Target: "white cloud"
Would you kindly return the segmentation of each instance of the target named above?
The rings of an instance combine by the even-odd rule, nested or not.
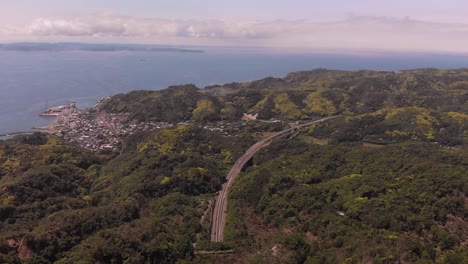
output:
[[[405,18],[401,19],[395,18],[364,16],[357,17],[353,16],[345,20],[335,22],[317,23],[310,23],[306,21],[299,21],[293,22],[289,21],[273,22],[273,25],[267,25],[268,28],[275,28],[277,34],[269,41],[278,47],[283,46],[288,47],[305,48],[328,49],[395,50],[400,51],[404,50],[411,51],[437,51],[468,52],[468,24],[459,24],[437,23],[413,20],[409,18]]]
[[[17,34],[16,33],[17,29],[16,29],[13,27],[5,25],[0,25],[0,36],[5,35]]]
[[[252,38],[267,37],[264,33],[255,28],[255,24],[251,23],[230,22],[218,20],[180,20],[158,19],[140,19],[128,17],[104,15],[96,17],[84,17],[65,19],[51,19],[41,18],[36,20],[26,28],[26,33],[33,35],[44,36],[99,36],[106,37],[121,36],[160,37],[214,38]]]
[[[98,41],[140,41],[144,39],[146,43],[163,43],[168,40],[175,44],[196,44],[251,45],[282,48],[321,49],[366,49],[440,51],[468,52],[468,24],[442,23],[419,21],[408,18],[399,18],[368,16],[351,16],[344,20],[331,22],[312,22],[304,20],[290,21],[285,20],[271,21],[244,21],[168,19],[150,18],[146,19],[105,14],[95,14],[91,16],[82,16],[63,18],[43,18],[37,19],[25,27],[13,30],[9,28],[8,32],[43,40],[48,38],[56,40],[61,38],[79,40],[88,40],[92,38]],[[5,35],[7,31],[0,28],[0,35]]]

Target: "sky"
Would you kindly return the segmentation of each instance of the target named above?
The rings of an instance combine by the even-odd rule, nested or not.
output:
[[[391,1],[379,0],[243,0],[229,1],[213,0],[15,0],[0,0],[0,42],[34,41],[47,42],[65,41],[102,43],[132,43],[203,46],[208,45],[261,47],[282,50],[319,51],[383,50],[388,51],[408,51],[468,53],[468,1],[458,0],[395,0]]]

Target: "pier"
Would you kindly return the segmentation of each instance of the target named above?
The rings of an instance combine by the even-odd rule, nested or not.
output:
[[[47,108],[45,111],[40,114],[40,116],[45,117],[57,117],[61,115],[64,111],[71,109],[76,109],[76,104],[73,100],[69,105],[63,105],[51,107]]]

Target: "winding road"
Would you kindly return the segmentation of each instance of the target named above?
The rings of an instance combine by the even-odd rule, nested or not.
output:
[[[279,137],[304,127],[329,120],[339,116],[333,116],[302,124],[292,128],[284,130],[266,138],[262,139],[251,146],[235,163],[229,172],[226,177],[227,182],[223,184],[222,189],[216,198],[211,221],[211,241],[216,242],[224,241],[224,229],[226,221],[227,205],[227,197],[228,191],[244,166],[253,156],[260,149],[270,144],[272,140]]]

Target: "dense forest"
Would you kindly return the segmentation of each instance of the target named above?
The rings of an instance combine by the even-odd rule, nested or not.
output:
[[[193,85],[176,86],[160,91],[137,91],[114,96],[104,108],[110,112],[128,112],[134,119],[143,120],[182,121],[238,120],[244,112],[258,113],[260,119],[280,118],[284,120],[305,120],[316,117],[336,114],[359,115],[384,109],[413,107],[446,113],[466,113],[468,109],[468,70],[441,70],[427,69],[392,72],[361,71],[353,72],[317,69],[312,71],[290,73],[283,79],[269,77],[258,81],[211,86],[201,89]]]
[[[29,263],[148,263],[170,263],[193,256],[193,244],[196,234],[202,231],[200,220],[212,195],[217,192],[223,182],[228,167],[251,141],[239,138],[226,141],[220,135],[193,126],[180,126],[175,129],[160,130],[150,135],[138,135],[138,142],[132,145],[129,138],[129,148],[121,155],[99,155],[65,144],[57,137],[38,133],[28,136],[21,136],[0,143],[0,184],[1,191],[0,221],[0,263],[20,263],[22,259]]]
[[[67,143],[53,135],[39,133],[18,136],[0,143],[0,263],[329,263],[468,263],[468,70],[444,70],[426,69],[392,72],[359,71],[354,72],[319,70],[289,73],[285,78],[268,78],[257,81],[212,86],[200,89],[192,85],[176,86],[160,91],[137,91],[113,96],[100,110],[109,113],[126,114],[130,121],[161,121],[183,125],[135,134],[122,139],[125,143],[122,151],[92,152]],[[210,208],[230,168],[249,146],[272,131],[288,128],[288,123],[302,122],[339,114],[335,119],[306,128],[292,138],[275,141],[255,155],[229,193],[227,224],[224,243],[209,243]],[[205,125],[219,121],[240,124],[228,135],[205,129]],[[258,114],[258,121],[239,121],[244,113]],[[213,249],[227,249],[212,255]]]
[[[298,263],[393,263],[397,262],[408,263],[464,263],[468,259],[466,240],[468,235],[466,196],[468,188],[467,174],[468,154],[467,149],[455,151],[420,142],[400,143],[383,146],[338,143],[327,145],[317,145],[310,140],[310,135],[303,135],[293,140],[279,142],[258,154],[254,159],[255,166],[238,179],[232,191],[229,212],[227,238],[237,244],[253,245],[255,249],[245,254],[259,263]],[[272,255],[272,249],[276,247],[279,251]]]

